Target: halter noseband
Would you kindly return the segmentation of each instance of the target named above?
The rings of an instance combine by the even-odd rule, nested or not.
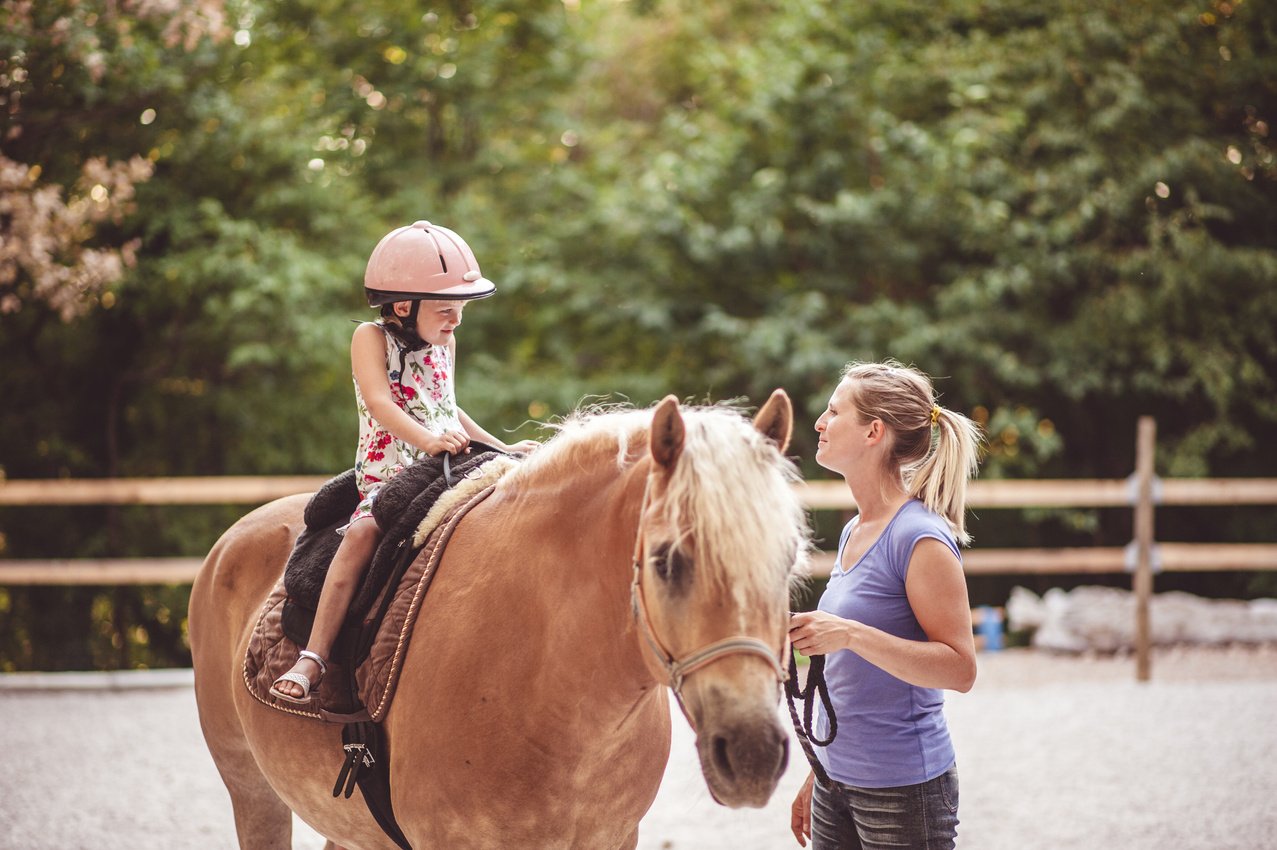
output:
[[[631,598],[634,617],[641,627],[646,643],[666,674],[668,684],[689,723],[695,726],[684,702],[682,691],[683,683],[689,675],[721,658],[739,654],[759,656],[766,660],[771,667],[778,683],[783,686],[788,676],[775,651],[759,638],[744,635],[722,639],[678,658],[669,651],[656,635],[649,616],[641,581],[642,571],[643,523],[650,496],[650,477],[645,486],[633,556],[633,575],[631,587]]]

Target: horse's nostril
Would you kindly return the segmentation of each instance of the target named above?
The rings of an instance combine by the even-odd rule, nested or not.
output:
[[[730,744],[724,735],[716,735],[713,740],[712,752],[715,765],[725,780],[735,780],[735,773],[729,752]]]
[[[770,746],[747,745],[727,734],[717,734],[713,736],[710,749],[712,761],[721,778],[728,781],[736,781],[742,774],[761,778],[770,775],[773,780],[778,780],[787,767],[789,755],[789,740],[778,733],[768,736]]]

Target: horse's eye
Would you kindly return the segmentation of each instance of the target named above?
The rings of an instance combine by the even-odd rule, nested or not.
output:
[[[665,582],[678,584],[687,574],[688,561],[682,552],[676,549],[670,543],[662,543],[655,548],[650,559],[655,573]]]

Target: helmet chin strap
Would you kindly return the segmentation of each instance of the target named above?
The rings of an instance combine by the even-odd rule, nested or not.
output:
[[[404,381],[406,368],[406,354],[410,351],[415,351],[426,347],[427,343],[420,336],[417,330],[417,321],[421,303],[421,299],[413,299],[407,317],[399,317],[400,328],[396,329],[386,328],[401,343],[399,351],[399,383],[401,387],[405,387]]]
[[[425,346],[426,343],[421,338],[417,329],[417,323],[420,307],[422,303],[420,299],[415,299],[411,301],[410,312],[404,321],[405,341],[411,341],[411,346],[412,350],[416,350]]]

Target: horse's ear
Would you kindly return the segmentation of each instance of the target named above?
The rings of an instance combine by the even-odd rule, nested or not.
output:
[[[753,420],[756,428],[775,445],[782,453],[787,449],[792,432],[793,422],[793,413],[791,401],[783,389],[778,388],[774,391]]]
[[[668,395],[657,405],[653,417],[650,435],[650,448],[653,459],[659,464],[667,469],[672,469],[683,449],[685,433],[685,427],[680,413],[678,399],[673,395]]]

